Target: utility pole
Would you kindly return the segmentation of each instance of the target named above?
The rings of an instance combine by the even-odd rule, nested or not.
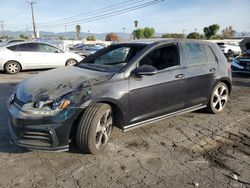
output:
[[[2,24],[6,21],[0,21],[1,23],[1,33],[3,37],[4,35],[4,25]]]
[[[64,25],[65,31],[65,36],[64,37],[66,41],[67,35],[67,25]]]
[[[31,1],[27,3],[30,3],[31,7],[32,16],[33,30],[34,37],[36,40],[37,36],[35,22],[34,13],[33,4],[37,2],[34,2],[34,0]]]

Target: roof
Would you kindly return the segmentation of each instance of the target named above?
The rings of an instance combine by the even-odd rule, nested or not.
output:
[[[47,44],[55,47],[58,48],[58,47],[53,44],[44,42],[34,41],[27,41],[23,42],[19,42],[11,43],[4,46],[7,47],[21,44],[38,43],[36,44]]]
[[[211,43],[214,44],[213,42],[201,40],[191,39],[183,39],[167,38],[158,38],[154,39],[146,39],[134,40],[130,40],[130,41],[115,43],[118,44],[146,44],[159,43],[163,43],[180,42],[196,42],[208,44],[208,43],[211,44]]]

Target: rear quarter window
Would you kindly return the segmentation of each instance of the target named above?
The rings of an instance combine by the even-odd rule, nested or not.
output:
[[[191,65],[199,65],[207,63],[207,60],[205,48],[203,44],[197,43],[184,43],[182,44],[183,48],[184,58],[188,66]]]
[[[215,54],[211,48],[211,47],[206,45],[205,47],[207,55],[207,59],[208,63],[218,63],[218,60]]]
[[[17,49],[18,45],[13,45],[15,46],[10,46],[6,48],[10,50],[13,51],[17,51]]]

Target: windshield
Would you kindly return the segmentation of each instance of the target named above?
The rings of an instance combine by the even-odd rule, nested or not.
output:
[[[121,45],[123,44],[112,45],[99,51],[93,55],[90,56],[80,62],[79,67],[97,70],[100,71],[109,71],[116,72],[121,70],[128,62],[130,60],[140,51],[146,46],[144,45],[140,44],[127,44]]]

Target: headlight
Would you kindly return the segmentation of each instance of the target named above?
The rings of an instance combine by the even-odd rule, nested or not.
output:
[[[47,110],[51,109],[49,110],[61,110],[65,109],[69,106],[71,102],[69,100],[65,99],[59,99],[61,100],[49,101],[37,101],[34,105],[34,107],[39,109],[46,108]]]
[[[61,99],[63,100],[55,101],[53,102],[52,107],[53,109],[58,110],[66,109],[70,104],[71,102],[70,101],[66,99]]]

